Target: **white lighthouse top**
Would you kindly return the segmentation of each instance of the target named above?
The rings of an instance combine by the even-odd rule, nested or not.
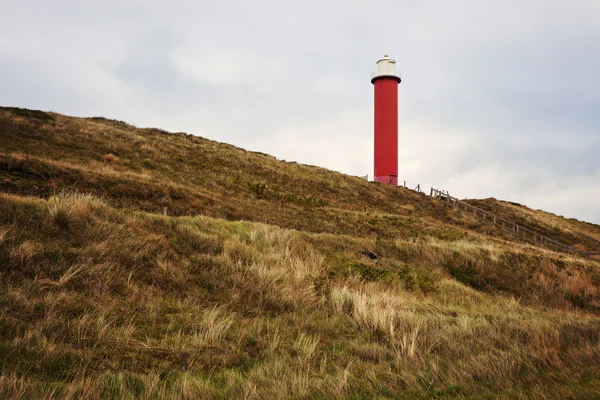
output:
[[[384,77],[388,77],[395,78],[400,84],[401,80],[401,76],[399,72],[396,68],[396,61],[392,59],[391,60],[387,54],[385,56],[377,61],[377,69],[371,73],[371,82],[373,83],[376,79]]]

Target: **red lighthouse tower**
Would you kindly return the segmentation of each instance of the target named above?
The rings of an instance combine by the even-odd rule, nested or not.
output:
[[[398,166],[398,85],[401,81],[400,75],[396,70],[396,62],[386,55],[381,59],[377,61],[377,69],[371,74],[371,82],[374,86],[374,173],[375,181],[397,186]]]

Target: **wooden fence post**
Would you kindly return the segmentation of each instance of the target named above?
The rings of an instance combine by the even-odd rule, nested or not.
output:
[[[164,207],[163,210],[163,215],[166,216],[167,216],[167,207]]]

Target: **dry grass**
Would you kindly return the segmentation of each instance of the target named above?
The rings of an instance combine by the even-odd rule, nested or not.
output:
[[[10,251],[10,260],[15,263],[19,264],[22,266],[29,263],[36,255],[40,253],[40,249],[44,246],[39,243],[34,241],[24,241],[19,246],[13,247]]]
[[[48,213],[51,220],[59,227],[63,229],[69,229],[76,220],[84,220],[89,219],[93,211],[103,208],[107,204],[102,200],[89,194],[80,193],[76,191],[63,191],[50,197],[48,201]]]
[[[194,333],[194,338],[206,344],[212,344],[220,342],[231,327],[234,320],[234,315],[223,315],[224,313],[222,309],[216,306],[211,309],[203,311],[200,325]]]
[[[236,274],[241,286],[250,283],[254,286],[249,289],[259,293],[262,302],[297,308],[317,304],[318,296],[315,290],[314,279],[322,273],[324,258],[304,242],[299,240],[297,232],[276,229],[262,225],[256,225],[245,238],[239,237],[235,240],[230,240],[225,243],[224,256],[231,271]]]
[[[436,385],[445,373],[439,364],[440,360],[451,360],[458,367],[451,375],[451,381],[461,385],[480,379],[487,380],[491,377],[511,379],[520,371],[537,369],[544,365],[559,368],[564,367],[560,354],[565,343],[561,333],[568,326],[585,326],[578,315],[558,314],[548,318],[538,311],[524,307],[513,299],[491,298],[484,297],[451,281],[442,281],[441,297],[428,304],[405,293],[396,293],[381,289],[374,285],[363,286],[358,290],[351,290],[346,286],[332,290],[331,299],[334,309],[347,315],[355,322],[357,327],[375,339],[383,336],[394,356],[399,373],[407,378],[406,384],[415,385],[407,372],[426,365],[435,366],[429,379],[430,385]],[[597,358],[599,348],[594,338],[581,359]]]
[[[115,155],[112,153],[108,153],[103,157],[105,162],[110,163],[115,163],[119,161],[119,158]]]
[[[124,215],[105,207],[94,225],[83,225],[78,235],[92,229],[78,262],[66,267],[54,281],[35,280],[3,295],[3,304],[11,304],[0,316],[0,322],[31,318],[29,306],[46,310],[21,333],[2,339],[6,348],[24,352],[24,357],[6,364],[0,383],[0,393],[5,397],[86,398],[301,398],[310,397],[345,398],[350,393],[362,393],[366,398],[394,392],[416,398],[451,387],[463,394],[478,390],[480,382],[485,382],[488,393],[501,393],[510,381],[514,392],[523,396],[525,386],[519,386],[524,373],[530,379],[564,370],[566,364],[583,366],[600,358],[597,330],[600,322],[595,315],[529,308],[513,298],[486,295],[447,278],[439,280],[439,290],[426,295],[407,291],[385,281],[365,281],[351,276],[322,285],[331,267],[311,241],[318,244],[323,238],[260,224],[226,222],[203,217],[181,219],[143,214]],[[399,243],[395,245],[445,253],[437,242]],[[40,200],[20,204],[33,212],[46,212]],[[481,249],[467,244],[460,249],[482,258]],[[80,313],[66,324],[61,321],[65,313]],[[78,355],[65,364],[55,362],[72,354]],[[390,259],[396,250],[388,246],[385,260]],[[28,360],[26,348],[34,350],[35,360]],[[47,256],[41,248],[33,258]],[[10,234],[21,231],[18,226],[12,226]],[[539,394],[554,393],[538,387]]]
[[[437,338],[424,338],[422,330],[427,328],[425,320],[409,306],[416,303],[414,299],[410,299],[402,295],[371,286],[363,286],[364,292],[351,290],[345,287],[332,289],[331,300],[333,307],[336,311],[344,313],[352,317],[358,327],[375,336],[384,335],[389,342],[392,349],[398,360],[411,359],[429,354],[438,342]]]
[[[48,279],[40,279],[38,282],[59,287],[65,286],[68,283],[83,273],[91,269],[91,265],[83,263],[85,264],[75,264],[67,268],[67,270],[63,273],[62,273],[57,281],[53,281]]]
[[[506,251],[506,247],[501,245],[501,244],[490,241],[482,242],[484,243],[479,242],[460,240],[451,242],[443,241],[431,237],[428,242],[430,246],[442,249],[444,256],[448,257],[454,252],[458,252],[462,254],[469,254],[476,258],[483,253],[493,261],[498,261],[500,256]],[[517,245],[513,247],[513,251],[518,251],[523,250],[521,246]]]
[[[74,119],[54,114],[32,118],[0,110],[3,188],[14,193],[49,197],[45,199],[2,193],[0,197],[0,315],[0,398],[135,398],[158,399],[183,398],[495,398],[596,398],[600,396],[599,277],[597,263],[518,243],[470,220],[469,216],[408,191],[370,184],[322,169],[290,163],[198,138],[133,128],[117,121]],[[91,194],[57,191],[75,181],[83,189],[102,195],[113,207]],[[568,229],[542,223],[571,236],[576,223],[568,222]],[[592,232],[594,227],[581,225],[582,232]],[[170,216],[160,215],[166,205]],[[40,136],[47,145],[40,151]]]

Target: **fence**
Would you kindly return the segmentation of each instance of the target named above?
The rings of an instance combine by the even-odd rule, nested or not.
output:
[[[399,187],[404,187],[406,189],[411,190],[418,193],[423,194],[425,194],[424,193],[421,188],[420,184],[419,184],[413,189],[409,188],[407,185],[407,181],[405,180],[403,184],[404,185]]]
[[[505,219],[490,212],[482,209],[452,196],[448,192],[441,191],[437,189],[431,188],[430,196],[444,200],[452,207],[463,208],[468,211],[473,211],[475,215],[479,215],[484,219],[488,219],[495,225],[501,224],[503,229],[509,229],[518,236],[520,235],[524,237],[530,235],[534,243],[538,244],[542,244],[546,246],[553,245],[560,250],[564,251],[568,254],[576,254],[588,258],[600,256],[600,253],[579,250],[573,247],[555,240],[532,230]]]

